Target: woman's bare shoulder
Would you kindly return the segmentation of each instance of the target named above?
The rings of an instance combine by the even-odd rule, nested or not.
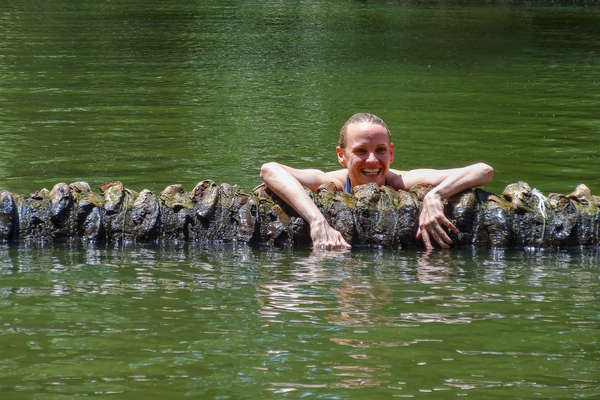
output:
[[[325,174],[327,181],[333,183],[336,187],[337,189],[341,191],[344,187],[346,183],[347,175],[347,169],[341,169],[339,170],[338,170],[327,172]]]

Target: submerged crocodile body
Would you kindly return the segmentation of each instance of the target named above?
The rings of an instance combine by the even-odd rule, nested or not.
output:
[[[32,243],[71,240],[96,243],[153,242],[157,243],[187,241],[202,242],[235,242],[261,245],[291,247],[309,246],[311,241],[307,224],[296,212],[263,186],[256,188],[251,195],[246,193],[238,186],[206,180],[197,184],[191,192],[185,192],[181,185],[170,185],[158,196],[148,190],[137,192],[125,188],[121,182],[105,183],[96,194],[86,182],[58,183],[50,191],[43,189],[28,196],[18,195],[0,189],[0,241]],[[600,197],[592,195],[586,185],[580,185],[569,195],[555,194],[543,195],[522,181],[508,186],[500,196],[475,188],[458,194],[445,201],[445,215],[458,227],[458,233],[450,233],[455,246],[498,247],[545,247],[593,246],[599,244],[600,210]],[[411,192],[399,191],[371,184],[355,187],[352,195],[335,191],[325,186],[310,195],[330,224],[341,232],[347,241],[356,246],[369,246],[396,249],[423,246],[415,237],[421,201],[428,188],[419,188]]]

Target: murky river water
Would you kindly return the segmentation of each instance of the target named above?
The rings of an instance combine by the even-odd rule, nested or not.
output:
[[[186,395],[201,398],[266,398],[287,395],[293,398],[389,398],[398,397],[459,398],[593,398],[599,395],[599,305],[598,252],[583,251],[561,253],[487,252],[457,251],[426,254],[367,251],[321,255],[304,252],[271,251],[242,248],[205,249],[190,247],[160,249],[139,247],[120,250],[56,247],[48,249],[1,248],[0,253],[0,305],[2,345],[0,371],[0,390],[11,398],[59,398],[66,396],[114,395],[129,399],[179,397]]]
[[[14,1],[0,6],[0,187],[23,194],[64,181],[86,180],[93,186],[119,179],[132,189],[161,191],[167,184],[182,183],[188,191],[201,179],[235,183],[249,190],[259,182],[258,169],[264,161],[276,160],[298,167],[336,168],[334,149],[340,125],[355,111],[371,111],[383,117],[391,127],[396,153],[395,168],[452,167],[484,160],[495,167],[495,180],[487,189],[500,193],[506,184],[523,179],[544,192],[569,192],[582,181],[600,195],[600,6],[545,6],[498,2],[482,6],[472,2],[316,1],[285,2],[201,1]],[[122,398],[330,398],[597,398],[600,394],[600,257],[597,249],[570,249],[566,251],[502,251],[398,252],[358,249],[342,254],[225,247],[208,249],[193,246],[108,248],[67,245],[40,248],[0,245],[0,397],[14,399],[50,399],[99,396]]]

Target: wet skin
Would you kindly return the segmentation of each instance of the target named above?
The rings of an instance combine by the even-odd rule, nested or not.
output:
[[[347,169],[348,174],[353,186],[371,183],[375,183],[378,185],[384,185],[389,168],[394,158],[393,149],[393,145],[390,141],[389,135],[387,131],[383,126],[372,124],[367,122],[349,125],[346,134],[346,143],[343,150],[339,145],[336,149],[338,157],[338,162]]]

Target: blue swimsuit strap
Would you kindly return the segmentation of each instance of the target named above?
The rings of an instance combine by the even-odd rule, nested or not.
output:
[[[352,187],[351,182],[349,176],[347,176],[346,184],[344,188],[344,193],[352,194]]]

